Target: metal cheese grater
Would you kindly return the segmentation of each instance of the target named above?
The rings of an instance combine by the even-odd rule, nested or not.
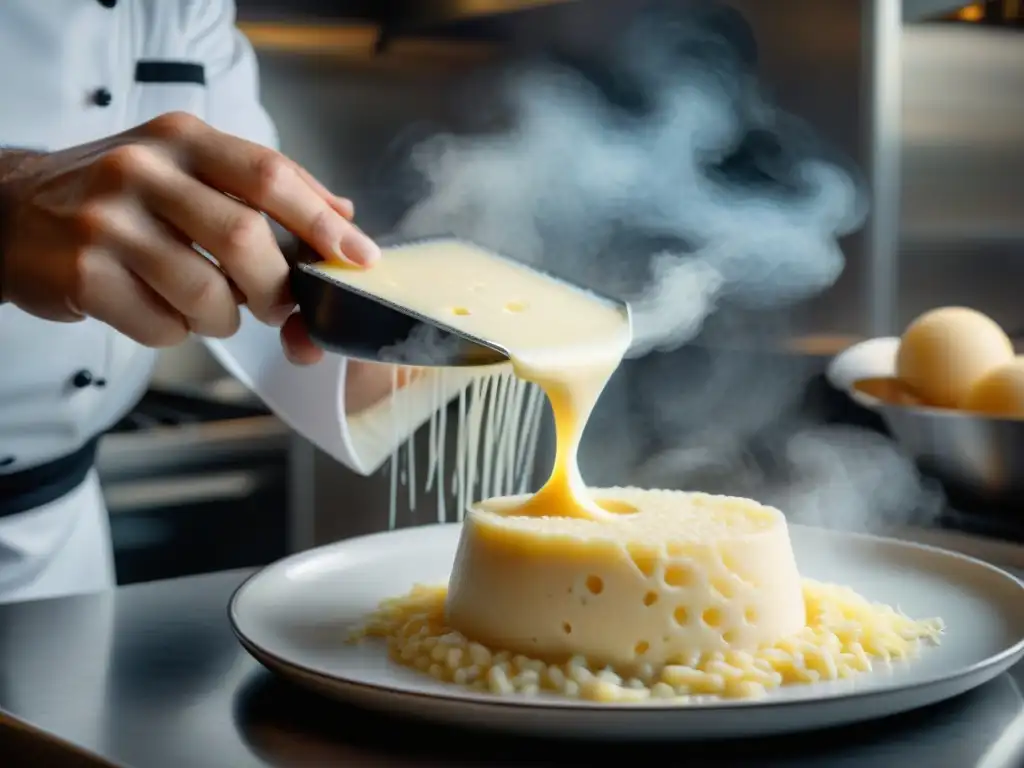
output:
[[[472,335],[436,319],[424,316],[408,308],[337,280],[316,261],[300,261],[292,266],[291,289],[314,342],[325,349],[349,357],[368,361],[398,363],[406,365],[456,367],[491,365],[508,361],[510,353],[498,343]],[[387,249],[427,242],[454,241],[450,236],[389,243],[385,247],[385,259]],[[629,305],[617,300],[599,296],[618,308],[629,317]],[[540,273],[580,291],[584,288],[546,272]]]

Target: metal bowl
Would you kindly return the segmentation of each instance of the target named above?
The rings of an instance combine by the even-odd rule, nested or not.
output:
[[[904,451],[914,459],[922,472],[939,480],[952,498],[1001,507],[1024,513],[1024,421],[1000,419],[930,408],[894,405],[882,403],[877,408],[894,438]]]
[[[965,510],[980,508],[1019,518],[1013,522],[1019,526],[1024,518],[1024,420],[992,418],[966,412],[908,404],[899,404],[871,395],[854,385],[869,379],[889,379],[894,377],[898,338],[870,340],[854,346],[834,358],[828,369],[828,379],[833,386],[845,392],[860,405],[879,414],[900,448],[915,461],[922,472],[940,482],[954,505]]]

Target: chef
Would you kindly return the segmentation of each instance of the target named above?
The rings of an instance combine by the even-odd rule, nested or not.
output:
[[[158,348],[179,344],[192,334],[202,338],[227,369],[262,397],[286,422],[344,463],[354,464],[345,424],[345,406],[387,397],[392,374],[321,352],[310,342],[287,290],[288,265],[266,219],[271,218],[326,258],[368,266],[380,255],[377,246],[355,225],[353,203],[328,191],[309,172],[274,150],[278,137],[259,100],[256,57],[236,26],[234,0],[4,0],[0,10],[0,252],[0,602],[106,590],[115,584],[107,514],[93,465],[97,438],[133,407],[146,388]]]

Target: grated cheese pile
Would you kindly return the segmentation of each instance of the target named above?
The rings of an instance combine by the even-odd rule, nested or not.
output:
[[[889,606],[868,601],[849,588],[804,579],[803,588],[807,620],[804,629],[768,647],[753,651],[720,651],[675,658],[660,667],[647,663],[597,669],[580,655],[558,664],[483,646],[445,625],[446,586],[416,586],[408,595],[385,601],[365,625],[352,634],[353,643],[366,638],[385,638],[391,659],[441,680],[498,695],[535,695],[543,691],[586,700],[611,703],[641,702],[652,699],[685,699],[707,695],[729,698],[754,698],[782,685],[844,679],[872,670],[874,663],[908,659],[918,654],[923,643],[937,644],[944,629],[941,619],[913,620]]]

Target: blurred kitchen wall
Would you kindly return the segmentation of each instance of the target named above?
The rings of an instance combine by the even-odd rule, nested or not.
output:
[[[936,24],[910,26],[903,32],[903,152],[901,242],[899,265],[898,315],[902,325],[927,308],[944,304],[965,304],[988,312],[1016,337],[1024,337],[1024,89],[1024,30],[986,27],[978,24],[948,25]]]

